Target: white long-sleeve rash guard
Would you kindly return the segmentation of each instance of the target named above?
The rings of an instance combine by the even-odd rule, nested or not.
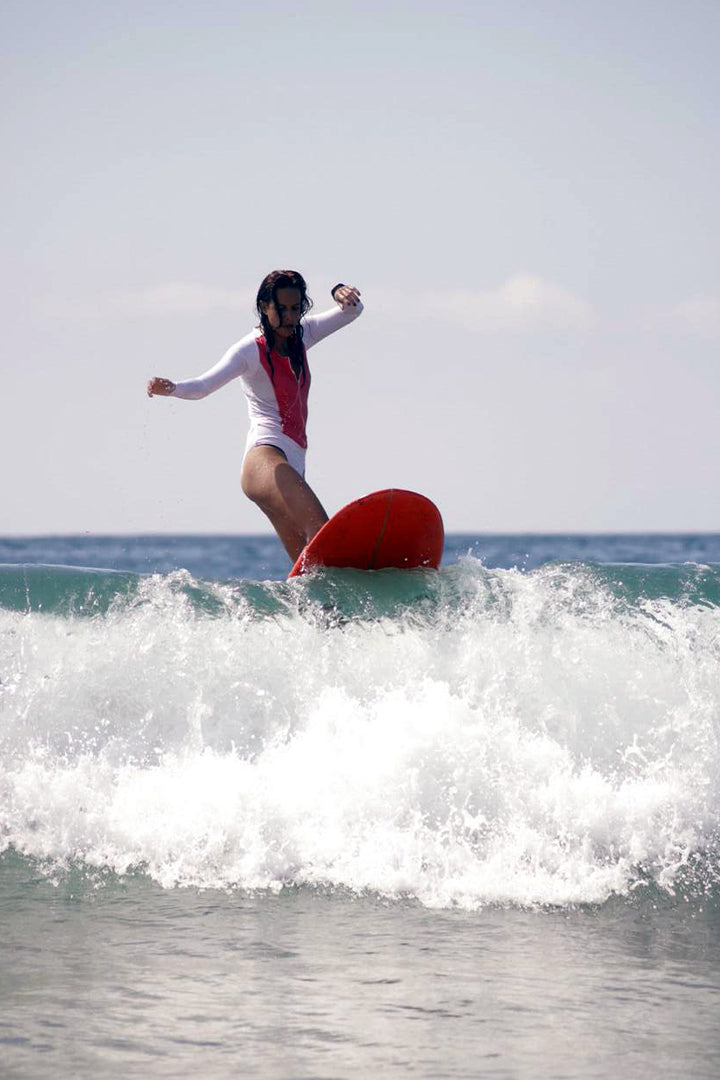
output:
[[[233,345],[218,362],[201,376],[177,383],[172,396],[195,400],[206,397],[239,376],[247,399],[250,424],[246,449],[261,443],[275,444],[294,458],[291,462],[300,472],[304,472],[304,454],[306,447],[307,398],[310,385],[310,372],[305,359],[303,376],[297,380],[288,358],[273,350],[269,358],[265,339],[260,330],[255,330]],[[319,314],[306,316],[302,321],[304,348],[308,350],[334,332],[349,324],[361,314],[363,307],[359,301],[356,306],[342,308],[338,306]]]

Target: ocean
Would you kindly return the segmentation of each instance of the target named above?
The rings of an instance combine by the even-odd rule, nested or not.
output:
[[[287,560],[273,537],[57,537],[0,539],[0,1076],[5,1080],[136,1077],[354,1080],[389,1077],[535,1079],[720,1077],[720,535],[708,536],[449,536],[441,571],[330,571],[286,582]]]

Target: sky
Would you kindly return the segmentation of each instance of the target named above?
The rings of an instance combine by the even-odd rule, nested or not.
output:
[[[307,478],[330,513],[369,491],[392,486],[416,489],[436,501],[449,532],[719,531],[720,527],[720,220],[717,209],[720,168],[720,4],[715,0],[505,0],[434,3],[241,2],[5,0],[0,9],[3,165],[0,186],[3,209],[0,535],[269,532],[265,519],[239,490],[248,414],[239,381],[200,402],[146,398],[145,385],[153,374],[177,380],[200,374],[257,323],[252,306],[259,282],[273,267],[293,267],[304,273],[317,312],[331,306],[329,290],[339,280],[362,289],[363,317],[313,350]]]

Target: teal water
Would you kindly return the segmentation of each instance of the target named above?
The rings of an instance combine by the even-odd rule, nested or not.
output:
[[[451,537],[441,572],[336,572],[288,582],[278,546],[265,538],[174,538],[0,539],[0,1072],[4,1077],[113,1076],[390,1077],[717,1077],[720,1066],[720,537]]]

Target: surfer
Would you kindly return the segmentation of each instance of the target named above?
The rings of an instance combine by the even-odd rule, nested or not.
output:
[[[170,396],[195,400],[203,398],[239,376],[248,402],[250,424],[241,476],[242,491],[266,514],[293,562],[329,517],[305,479],[307,401],[311,378],[307,360],[307,350],[360,315],[363,309],[358,288],[340,283],[330,291],[336,307],[316,315],[307,315],[312,305],[304,279],[296,270],[276,270],[267,275],[260,285],[255,303],[261,325],[230,348],[218,363],[201,376],[176,383],[161,377],[153,377],[147,384],[148,396]]]

